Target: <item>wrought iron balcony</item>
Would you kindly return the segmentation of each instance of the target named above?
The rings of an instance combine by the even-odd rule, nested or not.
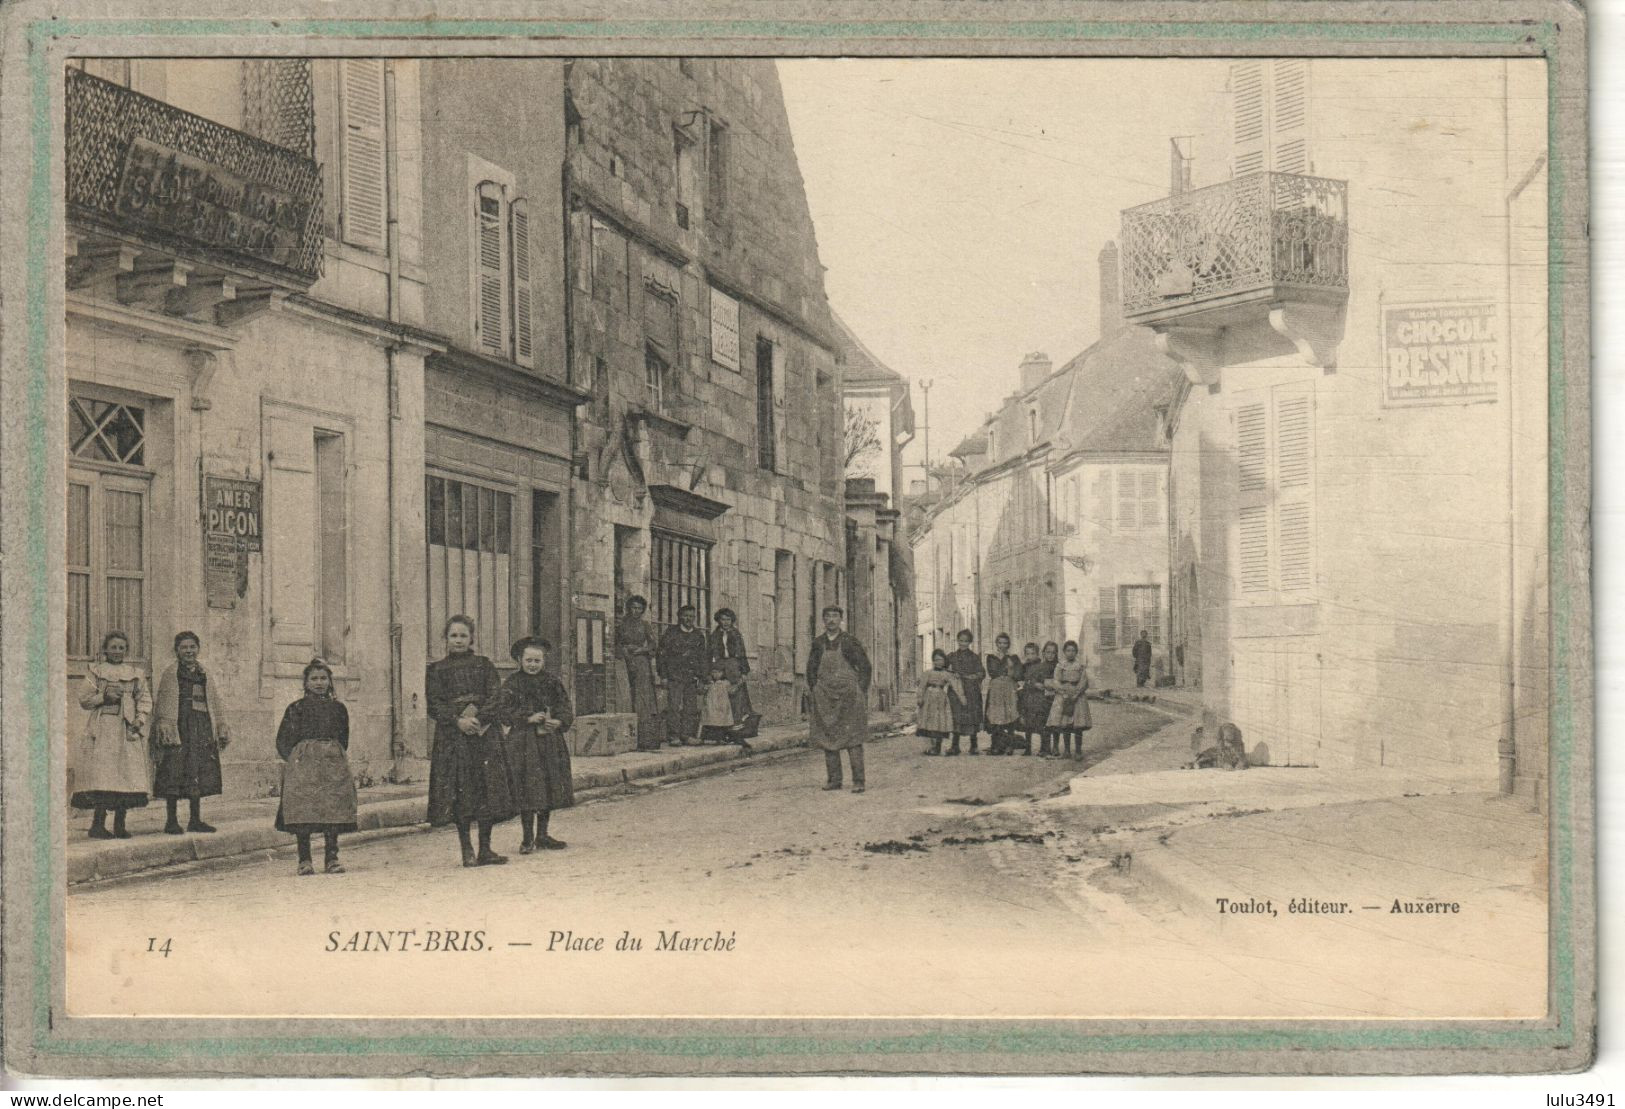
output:
[[[95,239],[96,251],[79,250],[81,262],[118,244],[121,290],[135,287],[142,272],[165,271],[145,284],[164,287],[170,311],[175,311],[176,292],[197,276],[229,290],[244,284],[305,288],[320,275],[323,251],[322,179],[319,165],[309,157],[75,69],[67,70],[65,126],[67,212],[77,237]],[[70,263],[70,285],[77,279]]]
[[[1348,288],[1347,182],[1285,173],[1261,172],[1127,209],[1122,214],[1121,280],[1124,317],[1144,325],[1256,303],[1301,300],[1328,302],[1346,299]]]

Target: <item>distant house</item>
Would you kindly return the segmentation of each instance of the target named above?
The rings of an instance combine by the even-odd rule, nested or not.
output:
[[[934,647],[949,647],[960,628],[972,629],[984,654],[998,633],[1008,633],[1018,653],[1025,642],[1077,640],[1097,687],[1132,680],[1129,647],[1142,629],[1152,638],[1158,672],[1167,673],[1167,529],[1165,508],[1169,448],[1157,412],[1171,397],[1180,371],[1144,330],[1123,328],[1118,313],[1115,246],[1101,251],[1102,335],[1096,342],[1056,370],[1046,354],[1030,353],[1020,365],[1016,389],[984,424],[948,453],[963,465],[966,477],[925,508],[914,543],[919,615],[917,646],[925,658]]]
[[[848,627],[864,641],[874,667],[872,687],[877,706],[891,709],[914,685],[919,666],[911,630],[916,624],[911,552],[902,507],[904,497],[902,451],[913,438],[915,429],[909,384],[903,377],[879,361],[837,314],[836,318],[844,409],[847,537]]]

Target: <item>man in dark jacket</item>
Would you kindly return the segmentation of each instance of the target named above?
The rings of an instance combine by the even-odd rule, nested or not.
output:
[[[842,785],[841,750],[848,750],[853,782],[852,792],[861,793],[866,790],[863,745],[868,735],[868,695],[872,667],[860,640],[841,629],[845,611],[833,604],[822,611],[825,633],[813,642],[805,672],[811,701],[810,744],[824,750],[827,774],[826,790],[839,790]]]
[[[696,626],[696,609],[690,605],[684,605],[678,611],[678,624],[667,629],[662,637],[657,651],[656,668],[658,676],[666,683],[668,695],[668,742],[673,746],[698,744],[701,687],[709,675],[710,651],[706,632]]]
[[[1153,647],[1149,640],[1147,631],[1142,630],[1138,640],[1133,644],[1132,651],[1133,665],[1137,687],[1145,687],[1150,676],[1153,652]]]

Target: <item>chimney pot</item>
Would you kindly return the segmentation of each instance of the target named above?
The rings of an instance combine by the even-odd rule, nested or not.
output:
[[[1108,241],[1099,253],[1099,333],[1101,338],[1106,338],[1121,329],[1122,323],[1118,249],[1113,241]]]
[[[1051,374],[1053,365],[1047,353],[1039,351],[1027,354],[1022,361],[1019,368],[1020,393],[1025,394],[1043,382]]]

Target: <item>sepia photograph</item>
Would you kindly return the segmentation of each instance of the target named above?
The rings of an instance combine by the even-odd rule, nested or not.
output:
[[[6,260],[8,319],[26,294],[41,336],[6,351],[7,659],[7,889],[27,896],[7,913],[6,964],[27,966],[6,1020],[34,1028],[33,1070],[359,1073],[415,1051],[422,1070],[527,1072],[1573,1069],[1590,1057],[1591,1012],[1589,550],[1574,520],[1589,493],[1584,254],[1563,239],[1584,215],[1584,116],[1565,112],[1554,23],[1512,32],[1511,6],[1454,24],[1464,47],[1226,37],[1044,53],[989,47],[839,48],[748,40],[749,27],[622,43],[426,25],[424,42],[305,30],[10,24],[6,99],[23,162],[4,185],[30,246]],[[391,1039],[480,1028],[464,1059]],[[1243,1060],[1295,1048],[1320,1062]]]

